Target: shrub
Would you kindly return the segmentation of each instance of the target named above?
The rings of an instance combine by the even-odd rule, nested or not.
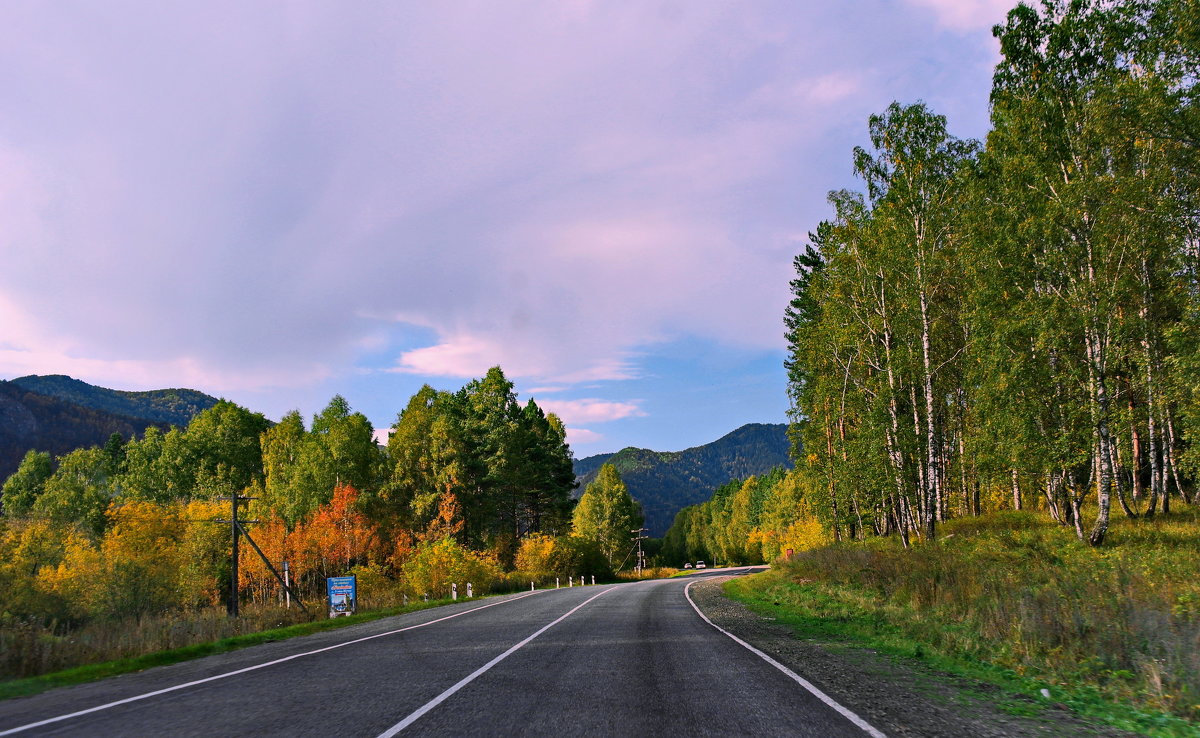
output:
[[[434,597],[445,597],[449,595],[450,586],[453,582],[465,589],[466,583],[473,583],[476,593],[490,590],[492,583],[501,577],[500,567],[494,558],[464,548],[452,538],[447,537],[439,540],[422,542],[402,568],[406,586],[409,592],[415,595],[429,594]]]
[[[593,575],[599,578],[609,579],[612,575],[612,569],[598,542],[573,535],[569,535],[556,538],[551,561],[551,569],[556,575],[567,576]]]
[[[528,536],[522,540],[515,561],[515,568],[522,578],[533,580],[543,580],[553,575],[552,567],[555,550],[555,539],[544,534],[536,533]]]

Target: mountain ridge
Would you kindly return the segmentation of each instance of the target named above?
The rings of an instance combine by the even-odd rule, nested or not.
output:
[[[712,442],[680,451],[666,452],[630,447],[611,453],[594,455],[577,460],[574,467],[579,485],[577,492],[580,496],[604,463],[614,463],[633,497],[642,504],[650,536],[661,537],[670,526],[678,509],[706,501],[716,488],[732,480],[765,473],[778,466],[791,467],[786,424],[749,423]]]
[[[172,425],[186,426],[192,417],[217,403],[217,399],[195,390],[175,389],[132,392],[103,388],[63,375],[30,375],[12,380],[0,380],[0,483],[12,474],[28,451],[35,450],[61,456],[79,448],[103,445],[113,433],[120,433],[125,439],[142,434],[151,425],[165,431]]]
[[[27,375],[9,381],[28,391],[45,396],[54,397],[86,407],[132,418],[138,418],[185,427],[195,415],[216,405],[218,399],[196,390],[181,388],[174,388],[144,391],[115,390],[95,385],[64,375]]]

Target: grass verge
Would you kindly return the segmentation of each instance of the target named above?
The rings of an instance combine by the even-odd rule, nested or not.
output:
[[[449,604],[449,599],[413,603],[406,606],[387,608],[345,617],[316,620],[268,630],[229,637],[212,642],[187,646],[143,655],[77,667],[37,676],[0,682],[0,700],[37,694],[51,689],[94,681],[123,674],[227,652],[262,644],[344,627]]]
[[[1013,702],[1013,712],[1033,704],[1064,704],[1076,713],[1119,728],[1151,736],[1200,736],[1200,707],[1193,664],[1200,655],[1200,620],[1196,613],[1195,553],[1200,533],[1194,511],[1153,521],[1119,521],[1109,546],[1098,550],[1080,544],[1066,531],[1033,515],[1011,513],[945,525],[939,542],[904,551],[896,541],[882,540],[829,546],[802,553],[768,573],[729,581],[725,591],[760,613],[792,626],[799,636],[864,646],[899,657],[917,658],[938,669],[979,680],[1034,699]]]

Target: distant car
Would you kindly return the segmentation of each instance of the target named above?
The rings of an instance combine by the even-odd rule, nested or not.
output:
[[[691,563],[690,562],[686,562],[683,567],[685,569],[692,569],[693,567]]]
[[[703,569],[707,568],[705,562],[701,560],[702,561],[697,561],[695,565],[695,569]]]

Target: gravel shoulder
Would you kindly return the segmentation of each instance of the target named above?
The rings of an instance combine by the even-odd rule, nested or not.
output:
[[[916,659],[903,659],[847,643],[799,637],[792,628],[756,614],[742,604],[725,596],[720,585],[730,577],[715,577],[696,582],[690,589],[697,606],[715,623],[775,658],[889,736],[971,736],[975,738],[1039,736],[1087,736],[1120,737],[1136,735],[1105,726],[1095,725],[1069,711],[1065,706],[1045,705],[1023,695],[1009,693],[1000,687],[940,671]]]

